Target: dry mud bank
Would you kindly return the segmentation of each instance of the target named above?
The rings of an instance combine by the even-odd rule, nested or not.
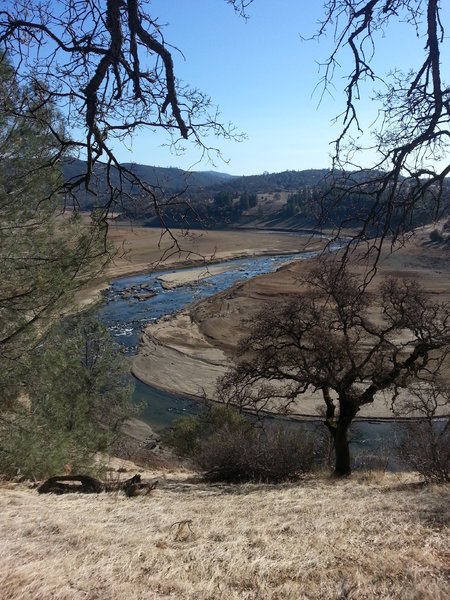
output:
[[[148,326],[143,334],[139,352],[133,363],[132,372],[144,382],[164,390],[182,395],[205,396],[214,400],[216,380],[229,367],[239,339],[252,320],[252,316],[265,304],[277,303],[281,299],[297,294],[302,287],[302,278],[314,264],[314,260],[294,262],[273,273],[252,279],[194,305],[186,312]],[[450,258],[448,249],[427,245],[429,230],[424,230],[404,247],[400,248],[393,253],[385,252],[382,257],[374,283],[374,290],[383,277],[408,278],[418,281],[428,292],[442,299],[450,300]],[[375,402],[362,408],[358,416],[365,418],[388,418],[392,416],[388,407],[389,401],[381,393]],[[292,410],[299,415],[317,416],[317,407],[323,403],[320,395],[309,393]],[[355,270],[362,271],[363,266],[356,266]]]
[[[193,230],[188,233],[178,230],[171,231],[178,242],[179,252],[174,245],[174,241],[167,233],[162,235],[161,230],[155,228],[135,227],[128,223],[113,223],[109,226],[108,239],[116,249],[116,256],[109,266],[104,278],[92,281],[90,285],[79,293],[77,299],[79,304],[86,305],[97,298],[101,290],[106,288],[109,280],[127,275],[180,267],[186,267],[224,261],[229,259],[257,255],[288,254],[302,251],[306,244],[313,249],[322,247],[323,242],[316,238],[309,239],[296,233],[249,230],[244,231],[234,230],[209,231]]]

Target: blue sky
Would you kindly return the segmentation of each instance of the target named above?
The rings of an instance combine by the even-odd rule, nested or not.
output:
[[[165,140],[161,135],[150,132],[138,132],[130,150],[116,148],[120,160],[149,164],[199,170],[213,169],[238,175],[280,171],[292,169],[324,168],[330,166],[331,142],[339,132],[331,120],[343,110],[345,100],[343,91],[350,62],[348,52],[340,55],[341,69],[335,75],[335,89],[319,102],[321,96],[319,63],[324,61],[332,47],[331,35],[318,41],[302,41],[301,36],[308,37],[314,34],[323,12],[321,0],[255,0],[248,10],[250,18],[246,21],[236,15],[231,7],[223,0],[150,0],[151,16],[158,15],[160,24],[168,24],[164,29],[165,40],[183,51],[184,57],[174,49],[173,55],[177,77],[210,95],[213,102],[219,106],[222,120],[232,122],[238,130],[247,133],[247,139],[240,143],[211,139],[211,145],[218,146],[228,164],[216,159],[213,165],[204,160],[198,164],[199,152],[188,144],[184,155],[178,156],[161,146]],[[423,52],[424,41],[417,38],[412,28],[400,23],[390,28],[386,35],[379,40],[375,61],[381,75],[396,67],[407,69],[419,62]],[[377,113],[377,104],[371,100],[373,85],[363,88],[364,97],[360,102],[360,113],[367,132]]]

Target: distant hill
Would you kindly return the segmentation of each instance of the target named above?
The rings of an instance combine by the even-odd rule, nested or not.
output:
[[[296,189],[306,186],[314,186],[321,182],[328,173],[329,169],[312,169],[300,171],[290,170],[278,173],[265,173],[260,175],[242,176],[234,176],[226,173],[213,171],[196,171],[188,172],[172,167],[165,168],[132,163],[122,163],[127,168],[149,184],[161,188],[168,194],[185,190],[191,194],[195,194],[209,189],[213,191],[226,191],[238,193],[245,191],[252,193],[270,193]],[[62,167],[63,174],[65,181],[74,180],[85,172],[85,162],[74,158],[64,160]],[[106,187],[106,165],[97,162],[94,173],[92,183],[93,188],[102,195],[102,189]],[[117,175],[113,170],[112,174],[114,183],[118,183]]]
[[[329,169],[309,169],[300,171],[289,170],[277,173],[265,173],[261,175],[242,176],[234,178],[223,183],[220,189],[237,192],[246,191],[250,193],[273,193],[285,191],[293,191],[305,187],[312,187],[322,183],[329,173]]]
[[[128,168],[138,176],[147,182],[152,185],[159,186],[168,191],[179,191],[186,188],[198,190],[200,188],[206,188],[223,183],[228,182],[236,177],[225,173],[210,171],[198,171],[186,172],[180,169],[171,167],[167,168],[150,166],[133,163],[124,163],[124,166]]]
[[[247,176],[233,176],[225,173],[212,171],[197,171],[187,172],[173,167],[165,168],[132,163],[123,163],[125,167],[151,187],[164,211],[165,224],[171,227],[204,227],[208,228],[239,227],[275,228],[292,230],[317,227],[319,214],[326,215],[320,225],[327,227],[344,222],[347,227],[360,227],[369,213],[373,200],[373,196],[350,191],[345,193],[330,188],[330,169],[311,169],[300,171],[289,170],[281,172]],[[111,208],[148,226],[157,226],[161,223],[154,210],[153,199],[136,186],[126,182],[122,185],[125,195]],[[88,192],[82,185],[75,190],[76,202],[81,209],[90,210],[96,206],[102,206],[109,198],[106,164],[98,163],[95,168]],[[73,182],[85,172],[85,163],[77,158],[64,161],[62,170],[66,182]],[[409,225],[413,227],[431,222],[435,216],[430,213],[426,200]],[[367,181],[373,176],[373,172],[360,171],[351,174],[353,181]],[[442,202],[445,214],[450,208],[448,185]],[[110,175],[113,185],[120,185],[117,170],[112,169]]]
[[[187,190],[194,193],[198,193],[207,188],[218,187],[235,179],[232,175],[213,171],[187,172],[177,168],[168,168],[151,166],[134,163],[123,163],[124,166],[148,184],[159,189],[168,195]],[[99,195],[88,194],[82,189],[77,190],[77,196],[84,208],[90,208],[98,203],[107,194],[106,165],[97,162],[91,182],[91,187]],[[63,175],[66,182],[74,181],[84,173],[86,168],[85,162],[75,158],[64,160],[62,167]],[[116,186],[119,182],[117,172],[113,168],[112,173],[112,181]],[[124,190],[132,194],[134,193],[130,186]]]

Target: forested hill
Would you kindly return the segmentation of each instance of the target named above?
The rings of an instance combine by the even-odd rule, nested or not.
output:
[[[220,172],[212,171],[197,171],[187,172],[180,169],[171,167],[167,168],[151,166],[134,163],[124,163],[123,165],[151,186],[155,186],[162,192],[169,196],[183,191],[191,199],[212,197],[217,192],[228,192],[239,195],[244,192],[255,193],[272,193],[297,190],[306,186],[314,186],[320,183],[329,171],[325,169],[314,169],[299,171],[290,170],[278,173],[265,173],[260,175],[242,176],[235,176]],[[106,195],[106,166],[98,163],[90,186],[99,196],[85,194],[81,189],[76,193],[83,208],[90,208],[98,203],[100,198]],[[78,159],[69,159],[64,162],[62,168],[65,181],[74,180],[85,172],[85,163]],[[117,174],[113,169],[112,174],[113,183],[118,184]]]
[[[172,194],[186,189],[197,191],[226,183],[234,179],[232,175],[213,171],[197,172],[186,172],[180,169],[171,167],[166,168],[132,163],[124,163],[123,165],[147,183],[160,188],[168,194]],[[62,169],[65,181],[75,180],[86,171],[85,162],[78,159],[68,159],[63,162]],[[106,194],[106,166],[97,162],[91,186],[101,197]],[[82,203],[91,205],[96,203],[94,196],[82,196]],[[117,173],[112,169],[113,183],[118,184]]]
[[[290,170],[282,172],[240,177],[213,171],[198,171],[188,172],[175,168],[166,168],[127,163],[124,167],[152,187],[159,204],[163,209],[165,223],[169,226],[220,228],[225,227],[251,227],[293,229],[316,228],[320,222],[320,226],[329,227],[340,223],[348,227],[361,227],[372,208],[375,198],[367,183],[375,174],[362,171],[350,174],[353,183],[358,182],[357,190],[349,186],[350,179],[343,179],[334,188],[329,169]],[[155,213],[153,199],[147,195],[136,185],[127,184],[126,179],[121,183],[125,195],[112,209],[126,217],[130,217],[148,226],[160,226],[159,218]],[[109,198],[106,165],[97,164],[91,179],[89,192],[81,185],[75,191],[76,201],[81,209],[87,210],[104,205]],[[430,210],[428,201],[426,196],[408,221],[411,228],[431,222],[436,217]],[[76,158],[63,163],[63,175],[66,181],[74,181],[85,172],[85,164]],[[442,212],[448,214],[450,208],[449,187],[446,183],[441,205]],[[117,170],[111,169],[110,178],[114,186],[120,185]],[[398,215],[392,214],[393,223],[401,216],[401,206]],[[374,220],[373,229],[382,226],[381,221]],[[372,224],[367,231],[372,232]]]

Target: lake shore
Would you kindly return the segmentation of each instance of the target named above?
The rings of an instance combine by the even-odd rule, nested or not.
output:
[[[321,250],[325,244],[325,239],[312,233],[307,235],[303,232],[283,232],[266,230],[225,230],[213,231],[193,230],[187,233],[179,230],[172,230],[176,241],[156,228],[135,227],[128,223],[112,223],[109,228],[108,235],[110,241],[116,249],[116,254],[103,277],[92,280],[90,284],[77,293],[76,302],[79,307],[85,308],[100,299],[102,291],[108,288],[111,280],[131,275],[156,272],[172,269],[191,269],[202,266],[211,270],[211,265],[217,265],[231,259],[245,258],[249,256],[283,255],[301,252],[305,250]]]
[[[217,378],[223,375],[229,367],[239,339],[246,326],[242,321],[244,317],[248,322],[263,304],[276,301],[280,298],[298,293],[302,286],[301,281],[313,264],[315,260],[302,260],[285,266],[276,272],[241,283],[211,298],[195,304],[187,311],[147,326],[142,336],[138,356],[133,360],[132,372],[139,379],[147,384],[170,393],[191,397],[215,399],[215,389]],[[416,280],[431,293],[450,299],[450,258],[444,249],[426,245],[429,231],[424,228],[408,246],[399,249],[394,253],[384,252],[376,278],[379,282],[382,277],[405,277]],[[369,420],[386,420],[395,418],[389,407],[389,399],[380,394],[374,403],[364,406],[358,414],[358,418]],[[316,418],[323,401],[320,394],[307,393],[292,411],[303,418]],[[359,265],[356,269],[362,271],[363,267]]]

